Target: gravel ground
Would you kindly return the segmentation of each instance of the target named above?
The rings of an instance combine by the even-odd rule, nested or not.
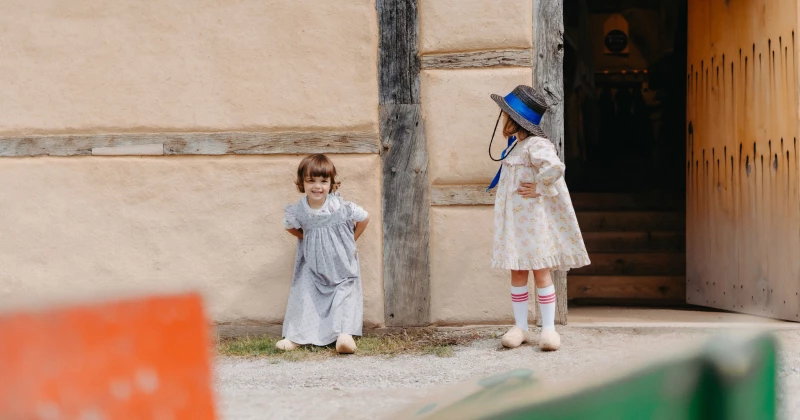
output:
[[[389,416],[422,398],[436,393],[442,386],[522,367],[532,369],[537,377],[552,383],[578,380],[607,372],[616,367],[623,367],[652,358],[652,350],[678,351],[709,336],[710,332],[684,329],[634,329],[624,328],[602,329],[566,327],[561,329],[563,345],[558,352],[544,353],[527,346],[511,351],[499,349],[499,340],[482,340],[458,349],[453,357],[419,356],[402,356],[391,358],[367,357],[335,357],[325,360],[294,362],[222,357],[216,362],[218,410],[222,419],[265,419],[302,418],[325,419],[374,419]],[[800,419],[800,330],[777,331],[781,347],[779,374],[781,388],[779,392],[780,419]]]

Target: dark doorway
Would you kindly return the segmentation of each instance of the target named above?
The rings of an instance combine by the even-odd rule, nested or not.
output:
[[[593,265],[570,272],[568,283],[570,303],[669,306],[685,304],[685,149],[686,90],[684,77],[687,57],[687,8],[685,0],[564,0],[565,46],[564,68],[565,146],[566,177]]]
[[[565,0],[565,50],[564,77],[565,111],[565,154],[568,168],[567,181],[572,192],[616,192],[685,191],[683,164],[685,153],[685,114],[686,20],[686,2],[670,0]]]

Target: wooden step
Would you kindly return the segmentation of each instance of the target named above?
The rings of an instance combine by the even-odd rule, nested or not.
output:
[[[614,193],[570,193],[574,209],[581,211],[600,211],[605,210],[618,211],[629,210],[672,211],[685,212],[685,193],[678,193],[667,192],[663,193],[634,194]]]
[[[593,212],[578,212],[577,216],[580,227],[583,232],[604,231],[672,231],[681,232],[685,231],[685,214],[678,212],[646,211]]]
[[[646,252],[685,252],[685,232],[586,232],[582,235],[589,254],[597,252],[607,252],[624,253],[631,252],[635,253]]]
[[[618,276],[674,276],[685,275],[686,263],[686,256],[682,253],[633,253],[629,254],[619,253],[595,253],[590,255],[591,265],[582,268],[571,270],[569,275]]]
[[[570,303],[583,304],[624,304],[659,305],[685,305],[686,283],[684,276],[591,276],[569,275],[567,281],[568,291],[567,295]]]

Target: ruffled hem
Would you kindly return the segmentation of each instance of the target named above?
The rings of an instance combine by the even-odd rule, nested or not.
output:
[[[493,258],[491,263],[492,268],[510,270],[539,270],[547,268],[557,271],[565,271],[590,265],[591,262],[587,254],[581,255],[558,255],[549,257],[533,259],[499,259]]]

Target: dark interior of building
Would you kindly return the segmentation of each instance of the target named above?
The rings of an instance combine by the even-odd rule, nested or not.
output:
[[[571,304],[599,304],[664,306],[685,305],[686,240],[685,223],[685,190],[686,110],[687,0],[564,0],[565,42],[564,69],[565,154],[566,178],[592,264],[570,272],[568,296]]]
[[[568,169],[567,181],[572,192],[616,192],[683,191],[685,182],[682,160],[685,153],[685,81],[683,76],[686,63],[686,2],[671,0],[564,0],[565,40],[564,76],[565,108],[565,156]]]

